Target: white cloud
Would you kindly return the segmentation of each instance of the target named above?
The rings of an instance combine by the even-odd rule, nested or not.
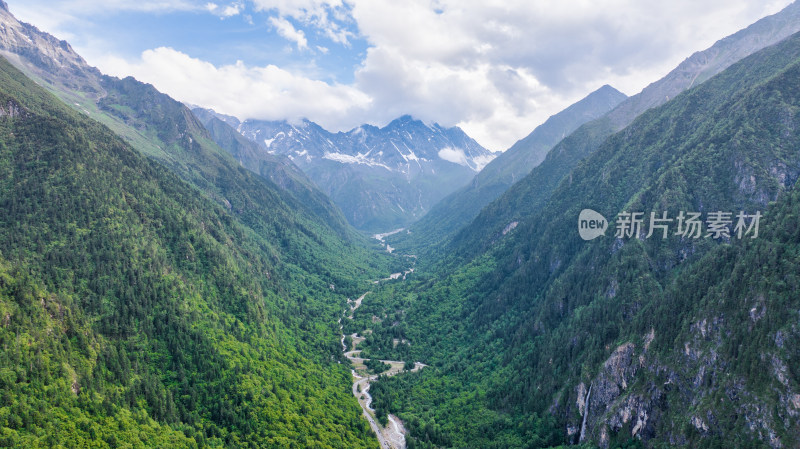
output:
[[[451,147],[445,147],[438,151],[437,156],[444,160],[470,168],[477,172],[481,170],[497,156],[492,154],[474,157],[471,162],[462,149]]]
[[[158,49],[145,52],[140,60],[109,64],[117,74],[131,74],[182,100],[212,107],[242,117],[263,118],[306,117],[334,130],[349,129],[363,122],[382,125],[404,113],[445,126],[458,125],[491,150],[504,150],[551,115],[606,83],[632,95],[668,72],[689,55],[785,6],[790,0],[739,0],[675,1],[611,0],[604,2],[583,0],[370,0],[245,0],[255,14],[268,14],[274,30],[301,50],[312,49],[293,65],[300,67],[334,47],[351,45],[353,39],[363,39],[369,46],[349,85],[327,84],[317,79],[331,79],[324,74],[291,72],[274,66],[250,67],[242,64],[215,67],[174,50]],[[145,10],[163,8],[206,10],[212,5],[216,15],[226,8],[221,0],[176,1],[152,0],[65,0],[58,5],[82,5],[89,9]],[[310,42],[312,33],[331,42]],[[231,3],[241,15],[245,3]],[[230,87],[219,73],[231,76]],[[59,11],[80,11],[58,7]]]
[[[144,51],[140,60],[132,63],[119,58],[107,57],[98,59],[100,69],[116,76],[131,75],[144,82],[154,84],[157,88],[181,101],[213,108],[218,111],[240,117],[256,117],[269,120],[288,119],[294,121],[307,117],[313,117],[325,126],[336,130],[346,126],[350,116],[364,117],[364,111],[369,110],[371,99],[353,86],[332,85],[289,72],[273,65],[262,67],[249,67],[240,62],[235,64],[218,67],[170,48],[162,48]]]
[[[303,50],[308,48],[308,43],[304,33],[302,30],[297,30],[287,19],[280,17],[271,17],[269,20],[270,24],[273,26],[280,36],[296,44],[298,49]]]
[[[222,16],[227,17],[232,17],[238,15],[241,11],[242,5],[237,3],[236,3],[225,7],[222,12]]]
[[[481,170],[493,160],[494,160],[497,154],[488,154],[486,155],[478,156],[473,158],[473,163],[474,161],[475,166],[474,170],[477,172],[481,171]]]
[[[447,147],[439,150],[438,155],[443,160],[464,166],[468,166],[468,162],[463,150],[457,148]]]
[[[790,0],[731,2],[727,0],[678,0],[671,2],[631,0],[613,0],[609,2],[548,0],[436,0],[352,0],[345,4],[340,1],[306,0],[254,0],[256,7],[314,24],[314,18],[330,18],[329,11],[347,12],[357,24],[359,34],[371,45],[361,66],[356,70],[354,87],[372,99],[372,110],[353,118],[352,127],[363,116],[378,125],[406,113],[447,126],[458,124],[482,144],[494,150],[504,150],[548,117],[607,82],[631,95],[659,78],[693,52],[709,47],[713,42],[788,4]]]
[[[263,11],[277,11],[280,15],[289,16],[299,19],[310,18],[308,17],[325,15],[327,10],[334,10],[345,6],[341,0],[252,0],[256,10]]]
[[[348,47],[350,40],[355,34],[347,29],[346,24],[353,21],[349,12],[350,5],[339,0],[252,0],[256,11],[276,12],[281,17],[290,17],[307,25],[313,26],[323,35],[334,42]]]
[[[241,13],[243,6],[241,3],[234,3],[224,7],[221,7],[217,4],[210,2],[208,2],[204,7],[205,10],[213,14],[218,15],[221,19],[232,17],[237,15]]]

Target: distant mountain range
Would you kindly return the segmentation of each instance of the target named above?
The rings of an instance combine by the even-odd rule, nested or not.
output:
[[[372,231],[384,231],[407,225],[422,216],[438,201],[469,182],[495,155],[480,145],[457,127],[446,128],[436,124],[427,124],[408,115],[398,118],[382,128],[364,124],[347,132],[331,133],[312,121],[304,120],[300,122],[247,120],[242,122],[231,116],[216,115],[219,119],[234,127],[243,135],[260,146],[266,158],[270,154],[288,157],[310,177],[341,208],[349,222],[357,228]],[[194,109],[197,116],[207,116],[213,111]]]

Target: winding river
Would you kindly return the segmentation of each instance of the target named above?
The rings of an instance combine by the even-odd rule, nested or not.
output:
[[[394,415],[388,414],[389,423],[384,428],[375,418],[375,411],[371,406],[372,398],[369,392],[371,382],[377,379],[379,375],[372,375],[366,374],[367,370],[364,362],[369,359],[360,358],[361,352],[356,346],[365,339],[357,333],[350,334],[353,343],[351,349],[345,344],[346,337],[343,332],[343,325],[340,317],[339,322],[342,333],[341,340],[343,354],[353,365],[351,371],[353,378],[352,392],[357,399],[372,429],[378,438],[381,448],[386,449],[405,449],[406,445],[405,439],[406,431],[401,420]],[[352,320],[355,312],[361,305],[363,300],[371,292],[366,292],[355,300],[348,300],[349,310],[345,310],[345,318]],[[403,361],[380,360],[391,365],[390,369],[382,374],[388,376],[392,376],[405,371]],[[396,279],[409,273],[414,269],[401,273],[396,273],[386,279]],[[410,371],[417,371],[428,365],[416,361],[414,368]]]

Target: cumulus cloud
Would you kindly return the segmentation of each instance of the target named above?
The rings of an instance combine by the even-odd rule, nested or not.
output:
[[[308,48],[308,43],[304,33],[302,30],[297,30],[287,19],[280,17],[271,17],[269,20],[270,24],[274,27],[280,36],[296,44],[298,49],[303,50]]]
[[[232,17],[238,15],[241,11],[242,5],[240,4],[233,4],[227,6],[222,10],[221,15],[225,17]]]
[[[441,159],[464,166],[468,166],[468,162],[463,150],[456,148],[447,147],[439,150],[438,155]]]
[[[221,18],[226,18],[235,16],[240,14],[241,10],[243,9],[243,5],[240,3],[234,3],[224,7],[221,7],[217,4],[209,2],[204,6],[207,11],[219,16]]]
[[[755,1],[740,3],[718,0],[699,3],[691,0],[664,1],[616,0],[609,2],[547,0],[529,1],[439,0],[433,4],[428,0],[354,0],[352,12],[361,32],[373,46],[356,74],[357,85],[374,98],[381,111],[403,108],[405,112],[438,121],[444,125],[459,124],[480,142],[496,150],[505,149],[551,115],[607,82],[631,95],[664,75],[692,52],[708,47],[715,41],[784,6],[789,0],[767,4]]]
[[[325,125],[335,129],[347,126],[345,118],[355,115],[363,117],[363,112],[369,109],[372,99],[354,87],[313,80],[301,75],[297,75],[273,65],[262,67],[250,67],[240,62],[219,67],[170,48],[163,47],[143,52],[140,60],[132,63],[119,58],[108,57],[101,61],[103,69],[113,75],[122,76],[131,75],[144,82],[153,84],[159,89],[184,102],[201,105],[241,117],[254,117],[270,120],[288,119],[294,121],[307,117],[313,117]]]
[[[332,41],[345,46],[349,46],[350,38],[354,37],[354,33],[348,30],[346,25],[353,21],[350,12],[350,5],[340,0],[252,0],[256,11],[276,12],[280,17],[290,17],[307,25],[311,25]]]

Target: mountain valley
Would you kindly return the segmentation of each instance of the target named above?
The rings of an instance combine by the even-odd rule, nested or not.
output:
[[[461,129],[402,115],[381,127],[367,124],[333,133],[311,120],[263,120],[229,115],[179,100],[136,78],[109,76],[88,64],[70,44],[17,19],[0,0],[0,397],[0,446],[26,448],[497,448],[788,448],[800,446],[800,301],[800,3],[795,2],[693,55],[630,98],[607,83],[543,122],[503,153],[490,152]],[[270,22],[279,34],[297,39],[281,53],[320,57],[336,50],[313,45],[317,36],[298,27],[325,24],[330,32],[343,30],[302,9]],[[189,16],[215,11],[214,26],[228,25],[242,11],[261,12],[245,2],[226,10],[216,3],[179,12]],[[348,2],[325,10],[327,20],[364,12]],[[494,76],[519,81],[524,76],[499,64]],[[581,232],[585,216],[593,217],[592,236]],[[490,50],[483,45],[447,59]],[[450,18],[447,4],[433,13]],[[366,63],[356,70],[356,79],[368,72]]]

